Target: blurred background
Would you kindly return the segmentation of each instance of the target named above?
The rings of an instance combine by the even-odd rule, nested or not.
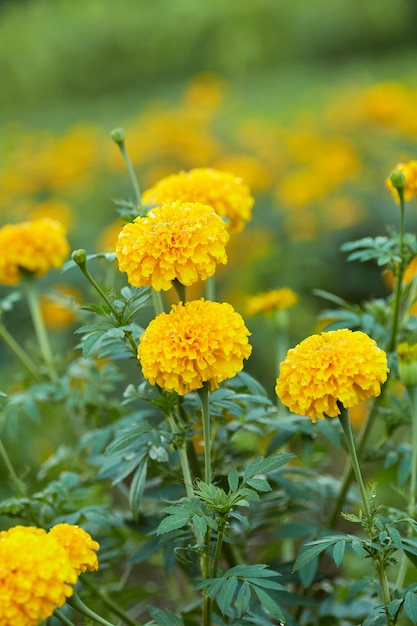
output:
[[[47,214],[66,223],[72,248],[85,247],[89,253],[112,250],[120,225],[113,200],[132,197],[127,173],[116,145],[109,139],[109,131],[121,125],[127,132],[127,146],[143,190],[163,176],[192,167],[215,167],[233,172],[245,180],[255,196],[253,221],[229,243],[229,265],[219,274],[220,298],[229,300],[244,314],[247,297],[266,290],[290,287],[300,296],[291,316],[291,344],[313,331],[322,302],[313,293],[314,288],[326,289],[352,302],[387,294],[388,287],[380,271],[370,264],[350,265],[339,249],[342,242],[367,235],[386,234],[386,225],[397,226],[398,209],[384,181],[396,163],[417,157],[417,34],[417,3],[413,0],[370,0],[360,3],[347,0],[298,0],[292,3],[281,0],[118,0],[1,0],[0,5],[0,207],[2,224]],[[247,321],[259,344],[256,359],[269,359],[268,324],[258,316]],[[417,216],[413,205],[407,218],[407,228],[415,228]],[[59,286],[65,280],[57,273],[43,280]],[[80,276],[68,272],[64,278],[74,288]]]

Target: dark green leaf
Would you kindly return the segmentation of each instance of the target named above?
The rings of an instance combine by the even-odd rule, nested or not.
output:
[[[253,589],[259,600],[264,608],[274,617],[282,622],[285,622],[285,619],[281,610],[277,603],[273,600],[269,594],[262,589],[255,586]]]
[[[129,503],[133,518],[136,522],[138,520],[140,507],[146,483],[147,467],[147,458],[145,457],[142,462],[138,467],[133,477],[129,493]]]

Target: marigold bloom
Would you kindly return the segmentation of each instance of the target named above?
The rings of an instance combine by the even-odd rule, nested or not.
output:
[[[250,221],[252,208],[254,201],[247,186],[242,180],[231,173],[209,168],[195,168],[187,172],[183,171],[162,179],[158,183],[143,194],[143,202],[148,205],[159,204],[168,201],[199,202],[213,207],[217,214],[226,220],[229,230],[237,232],[242,230],[246,222]]]
[[[79,302],[81,298],[81,294],[75,289],[68,285],[61,284],[54,287],[54,293],[41,294],[41,308],[44,321],[47,327],[53,329],[60,329],[70,324],[75,318],[75,303]]]
[[[317,418],[323,419],[325,414],[331,418],[340,414],[339,402],[346,408],[354,407],[366,398],[380,395],[380,384],[386,381],[388,371],[386,355],[369,336],[362,332],[340,329],[310,336],[288,352],[286,357],[280,366],[280,372],[275,389],[279,398],[292,412],[310,417],[314,423]]]
[[[298,302],[298,296],[292,289],[285,287],[284,288],[273,290],[255,295],[248,300],[246,309],[247,315],[252,316],[262,312],[268,314],[273,313],[274,311],[286,309],[292,306]]]
[[[36,626],[45,619],[51,616],[56,606],[61,607],[73,592],[72,585],[77,581],[77,575],[69,560],[65,549],[57,542],[55,538],[41,529],[19,526],[0,533],[0,625],[5,626]]]
[[[417,196],[417,160],[412,160],[406,163],[401,163],[397,164],[391,173],[396,172],[401,172],[405,176],[404,195],[404,200],[408,201]],[[397,190],[393,186],[390,175],[386,180],[386,186],[393,194],[395,201],[399,203],[399,198]]]
[[[61,267],[69,253],[69,246],[64,227],[58,222],[45,217],[31,221],[23,222],[16,224],[7,224],[0,229],[0,283],[8,285],[17,285],[20,279],[20,270],[23,269],[34,273],[38,276],[42,276],[51,269]]]
[[[142,335],[138,351],[138,357],[141,363],[144,377],[152,384],[156,384],[169,391],[175,391],[181,395],[201,388],[206,381],[210,381],[212,389],[218,388],[218,383],[234,376],[243,368],[243,360],[248,358],[252,349],[248,342],[249,331],[245,326],[242,318],[230,304],[207,301],[201,299],[173,306],[169,314],[162,313],[152,320]]]
[[[49,532],[65,550],[68,556],[69,560],[77,575],[77,576],[87,570],[93,571],[98,569],[98,560],[95,551],[99,549],[99,543],[93,540],[89,533],[77,526],[64,523],[53,526]]]
[[[169,202],[150,211],[146,217],[137,217],[133,223],[126,224],[119,235],[116,250],[120,271],[127,273],[129,283],[137,287],[150,285],[156,290],[168,290],[172,285],[172,280],[176,279],[187,287],[200,279],[204,280],[214,274],[217,263],[227,263],[225,247],[229,237],[223,222],[211,207],[197,202]]]

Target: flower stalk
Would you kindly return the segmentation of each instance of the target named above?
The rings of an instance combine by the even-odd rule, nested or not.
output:
[[[25,367],[31,375],[37,382],[42,381],[35,364],[25,351],[21,347],[0,320],[0,336],[1,338],[18,359]]]
[[[137,177],[131,161],[126,148],[125,141],[125,133],[123,128],[115,128],[110,134],[110,136],[117,145],[120,151],[125,162],[133,189],[135,200],[137,207],[141,207],[141,193]]]

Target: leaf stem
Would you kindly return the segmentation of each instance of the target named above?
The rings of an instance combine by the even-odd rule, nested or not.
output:
[[[115,626],[111,623],[97,614],[86,605],[84,603],[79,597],[75,590],[73,596],[67,600],[68,604],[78,611],[80,613],[86,617],[94,621],[102,626]]]

